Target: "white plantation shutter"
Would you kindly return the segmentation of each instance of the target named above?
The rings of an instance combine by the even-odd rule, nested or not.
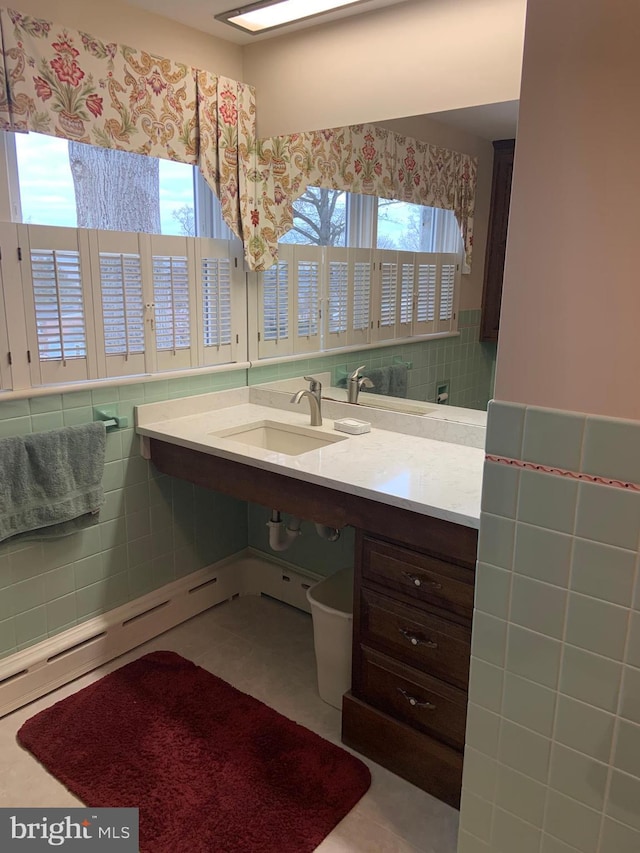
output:
[[[107,355],[122,355],[126,358],[133,354],[144,352],[144,312],[142,294],[141,262],[139,254],[109,253],[99,253],[100,275],[105,332],[105,351]]]
[[[370,250],[362,249],[351,250],[353,261],[353,290],[351,300],[351,317],[349,339],[349,344],[361,344],[368,343],[370,338],[371,314],[371,302],[373,271],[373,263]]]
[[[327,275],[323,277],[325,288],[323,303],[324,309],[323,348],[328,349],[346,345],[348,341],[349,321],[349,305],[351,286],[351,267],[348,249],[336,247],[327,247],[325,266]]]
[[[370,309],[372,274],[373,265],[370,250],[338,247],[326,247],[323,306],[325,305],[323,331],[323,349],[329,349],[348,345],[368,343],[370,334]]]
[[[349,265],[347,260],[329,260],[328,303],[329,308],[327,320],[327,326],[329,334],[346,335],[348,324]]]
[[[94,306],[97,350],[100,375],[109,377],[140,374],[146,372],[146,353],[150,343],[146,338],[145,294],[143,284],[142,261],[137,234],[121,232],[91,231],[89,235],[94,293]]]
[[[25,308],[31,367],[31,381],[35,385],[74,381],[96,377],[97,372],[92,319],[93,305],[91,286],[91,267],[87,230],[40,226],[19,226],[18,231],[21,245]]]
[[[305,353],[319,350],[321,341],[320,304],[321,271],[323,258],[323,248],[317,246],[295,245],[294,250],[294,262],[293,266],[294,274],[293,283],[295,309],[293,326],[294,332],[293,345],[294,353]]]
[[[455,311],[459,271],[459,256],[454,253],[411,253],[379,250],[376,254],[376,266],[375,285],[373,293],[374,340],[390,340],[445,331],[456,330]]]
[[[459,263],[458,255],[453,254],[439,254],[438,285],[439,294],[436,325],[436,331],[449,331],[457,328],[454,310],[457,286]]]
[[[397,251],[379,250],[374,253],[375,261],[375,275],[372,295],[373,341],[390,340],[399,337],[399,323],[401,303],[401,292],[402,256],[406,257],[407,253],[398,253]]]
[[[278,262],[262,273],[258,273],[258,356],[262,358],[271,356],[292,354],[293,350],[291,330],[293,294],[292,275],[294,246],[281,244],[278,249],[279,258]]]
[[[437,291],[437,255],[420,253],[416,257],[416,296],[415,303],[416,307],[413,326],[413,335],[433,333],[435,330]]]
[[[195,253],[194,242],[188,238],[151,235],[149,239],[151,252],[151,276],[153,287],[153,319],[155,338],[155,356],[157,369],[161,371],[195,366],[197,362],[196,324],[195,317]]]
[[[414,313],[415,260],[415,255],[411,253],[398,252],[399,278],[399,286],[400,290],[399,301],[399,309],[398,324],[396,332],[396,337],[409,337],[412,333],[412,328]]]
[[[201,287],[203,298],[203,340],[205,348],[218,348],[230,346],[232,335],[231,312],[231,258],[202,258],[199,270]]]
[[[234,327],[244,325],[246,310],[244,306],[244,276],[237,246],[226,240],[203,238],[197,241],[196,263],[197,275],[196,289],[197,293],[200,364],[219,364],[232,362],[235,358],[237,348],[240,344],[240,331]]]

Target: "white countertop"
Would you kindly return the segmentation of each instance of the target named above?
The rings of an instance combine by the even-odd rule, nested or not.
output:
[[[218,431],[262,420],[274,421],[307,428],[310,420],[308,402],[303,399],[301,405],[281,407],[269,397],[267,406],[249,400],[261,397],[250,387],[136,406],[136,429],[139,434],[366,498],[475,528],[479,526],[480,504],[484,449],[412,434],[419,430],[427,418],[405,414],[395,417],[394,429],[372,427],[371,432],[360,435],[348,435],[334,431],[334,419],[348,416],[375,422],[364,407],[357,410],[345,403],[323,402],[323,426],[310,428],[315,432],[346,439],[296,456],[271,451],[212,434]]]

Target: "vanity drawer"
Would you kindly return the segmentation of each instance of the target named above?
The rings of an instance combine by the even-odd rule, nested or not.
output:
[[[474,587],[474,572],[451,563],[414,551],[365,536],[363,541],[362,556],[362,576],[365,581],[371,581],[392,590],[401,592],[419,602],[429,603],[455,612],[471,620],[473,609]]]
[[[467,699],[465,693],[439,680],[421,673],[371,649],[360,646],[362,680],[360,698],[395,718],[410,725],[415,729],[435,737],[460,750],[464,747]]]
[[[363,588],[361,594],[361,608],[360,613],[361,641],[365,644],[383,648],[395,657],[400,657],[406,663],[457,686],[466,691],[469,678],[471,631],[466,627],[440,618],[427,612],[398,603],[387,597]]]

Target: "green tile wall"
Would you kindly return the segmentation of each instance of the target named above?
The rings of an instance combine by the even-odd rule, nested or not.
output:
[[[247,544],[247,504],[157,473],[139,454],[139,441],[133,430],[133,406],[143,403],[246,385],[246,370],[33,398],[29,400],[0,402],[0,438],[91,421],[93,405],[116,404],[120,415],[129,416],[130,428],[108,434],[104,476],[105,500],[98,525],[63,539],[39,542],[0,544],[0,658],[16,652],[245,548]]]
[[[363,363],[371,367],[388,365],[398,358],[411,363],[408,397],[433,401],[437,381],[450,381],[450,404],[485,409],[490,396],[495,360],[495,345],[478,343],[480,311],[463,311],[459,317],[460,337],[375,348],[347,355],[329,354],[304,360],[226,372],[0,402],[0,438],[90,422],[94,405],[118,405],[118,413],[129,418],[130,428],[108,434],[104,476],[105,500],[98,526],[62,540],[26,544],[0,544],[0,658],[21,650],[244,548],[248,544],[272,555],[265,536],[269,510],[240,502],[158,474],[139,454],[139,445],[133,429],[133,409],[135,405],[271,381],[311,372],[354,368]],[[282,557],[296,565],[324,575],[352,562],[354,532],[347,528],[336,544],[319,539],[312,524],[303,526],[304,534]]]
[[[344,354],[326,354],[308,359],[251,368],[248,382],[253,385],[320,371],[332,371],[334,383],[340,369],[352,370],[364,363],[370,368],[390,365],[397,359],[411,363],[408,378],[408,398],[435,402],[437,383],[449,381],[449,404],[470,408],[485,409],[492,394],[496,352],[496,344],[479,342],[480,310],[468,310],[459,313],[459,337],[387,346]]]
[[[536,850],[542,853],[631,853],[640,850],[640,556],[640,423],[493,401],[488,414],[487,449],[490,454],[520,461],[519,467],[487,460],[484,470],[462,802],[458,853]],[[550,473],[523,466],[546,466]]]

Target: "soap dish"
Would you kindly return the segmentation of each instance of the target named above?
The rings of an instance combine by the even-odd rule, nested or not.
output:
[[[334,421],[334,427],[336,430],[351,434],[362,434],[370,432],[371,428],[371,423],[349,418],[344,418],[339,420]]]

